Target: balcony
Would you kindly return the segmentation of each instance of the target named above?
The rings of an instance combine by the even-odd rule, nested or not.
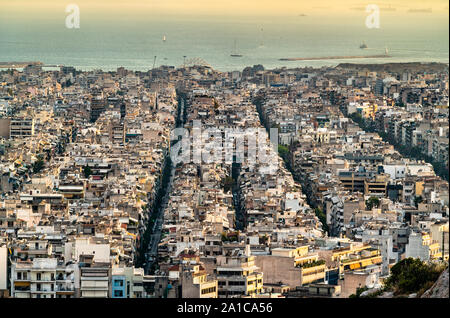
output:
[[[43,278],[37,279],[39,278],[32,278],[30,281],[33,283],[54,283],[54,280],[52,279],[47,278]]]
[[[72,286],[59,286],[54,290],[57,292],[74,292],[75,290],[76,289]]]
[[[53,293],[56,291],[49,289],[51,288],[44,288],[38,289],[32,288],[31,291],[33,293]]]

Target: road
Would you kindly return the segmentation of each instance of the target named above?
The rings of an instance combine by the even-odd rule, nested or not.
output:
[[[148,247],[146,255],[146,263],[145,272],[148,274],[153,265],[157,260],[158,246],[161,240],[163,221],[164,223],[164,210],[166,209],[169,197],[172,187],[173,180],[175,172],[175,168],[172,168],[171,173],[170,179],[167,187],[166,192],[163,198],[162,203],[157,213],[157,217],[155,221],[154,225],[152,229],[152,233]]]

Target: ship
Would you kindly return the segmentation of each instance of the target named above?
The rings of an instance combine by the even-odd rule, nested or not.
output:
[[[361,46],[360,44],[360,49],[364,49],[368,48],[368,47],[365,42],[362,42]]]
[[[236,39],[234,42],[234,50],[232,54],[229,56],[234,57],[242,57],[243,55],[237,53],[236,46]]]

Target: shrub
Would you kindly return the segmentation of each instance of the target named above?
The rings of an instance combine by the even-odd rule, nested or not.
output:
[[[435,282],[438,278],[441,272],[441,268],[439,266],[432,264],[428,264],[418,259],[408,258],[399,262],[392,267],[390,276],[386,281],[386,288],[393,289],[395,294],[406,294],[415,293]]]

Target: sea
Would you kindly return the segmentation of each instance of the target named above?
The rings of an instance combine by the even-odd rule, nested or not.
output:
[[[99,14],[80,15],[80,28],[67,28],[65,24],[66,15],[63,11],[57,16],[26,18],[18,14],[8,14],[4,12],[0,14],[0,62],[40,61],[47,65],[69,65],[81,70],[101,69],[106,71],[115,70],[119,67],[144,71],[163,65],[180,66],[184,65],[205,64],[222,71],[242,70],[246,66],[261,64],[267,69],[284,67],[333,66],[342,63],[449,62],[449,25],[448,16],[435,18],[432,14],[413,15],[405,13],[403,18],[381,16],[380,28],[368,28],[365,23],[366,13],[351,18],[296,14],[282,17],[258,16],[253,17],[201,16],[165,16],[139,15],[107,16]],[[314,58],[330,56],[384,55],[387,49],[389,57],[381,58],[293,61],[279,61],[284,58]],[[359,48],[362,43],[367,45],[367,49]],[[231,54],[239,54],[243,57],[232,57]]]

